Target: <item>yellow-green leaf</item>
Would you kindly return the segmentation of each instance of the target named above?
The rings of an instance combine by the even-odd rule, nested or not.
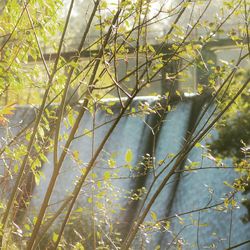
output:
[[[150,214],[151,214],[151,218],[155,221],[157,221],[157,216],[155,212],[151,211]]]
[[[128,149],[125,156],[125,160],[128,164],[129,163],[131,162],[133,158],[133,154],[131,149]]]
[[[52,238],[53,242],[56,242],[58,238],[58,233],[57,235],[54,231],[53,234]]]
[[[110,179],[111,175],[109,171],[106,171],[104,174],[104,180],[106,181]]]

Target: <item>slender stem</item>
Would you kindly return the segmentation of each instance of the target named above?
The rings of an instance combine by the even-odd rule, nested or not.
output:
[[[42,222],[52,193],[58,176],[59,174],[60,168],[65,157],[68,149],[74,137],[74,135],[77,130],[78,126],[85,111],[85,107],[80,113],[75,123],[65,147],[60,158],[58,162],[57,162],[57,145],[53,148],[56,152],[54,152],[54,160],[56,160],[56,162],[54,162],[54,169],[42,204],[37,219],[36,223],[34,227],[30,238],[28,242],[27,249],[34,249],[33,246],[34,243]],[[55,140],[55,144],[57,144],[58,144],[59,133],[60,127],[59,121],[61,121],[61,118],[64,107],[71,76],[67,79],[66,86],[66,88],[64,92],[62,103],[62,107],[60,108],[58,121],[57,126],[57,130]],[[81,42],[79,46],[79,50],[80,52],[84,44],[88,33],[95,14],[100,1],[98,0],[95,4],[90,18],[86,29],[83,35]],[[68,13],[68,17],[70,17],[72,8],[73,8],[73,4],[74,0],[72,0],[72,7],[71,5]],[[72,71],[71,75],[73,74],[74,67],[70,70]]]
[[[89,173],[92,169],[99,155],[106,143],[110,136],[113,132],[123,115],[126,110],[131,103],[133,99],[132,97],[131,99],[129,99],[120,113],[120,114],[113,124],[96,151],[94,155],[86,168],[85,172],[84,173],[81,177],[72,193],[73,199],[72,199],[64,220],[61,227],[57,241],[55,244],[55,248],[53,249],[57,249],[59,243],[63,232],[72,210],[77,198],[81,190],[82,186],[86,179]]]
[[[199,134],[195,140],[191,143],[187,143],[184,150],[177,159],[175,164],[161,183],[159,187],[155,192],[149,202],[142,214],[134,224],[132,227],[132,229],[125,240],[121,248],[123,250],[127,250],[133,241],[140,226],[143,222],[155,201],[168,181],[175,172],[185,157],[196,144],[199,141],[211,130],[216,123],[224,114],[234,103],[235,101],[240,95],[248,85],[250,81],[249,77],[242,86],[231,100],[226,106],[214,119],[204,130],[203,132]]]
[[[72,76],[75,70],[75,66],[71,66],[70,69],[64,88],[63,96],[62,99],[61,103],[59,107],[58,117],[57,119],[55,136],[54,143],[54,166],[57,166],[58,160],[58,146],[60,131],[61,122],[66,103],[68,91],[71,81]],[[96,1],[90,17],[87,24],[83,35],[80,43],[77,50],[79,55],[84,45],[91,26],[93,20],[100,2],[100,0],[99,0],[97,1]],[[74,65],[78,62],[79,58],[79,56],[78,56],[74,58]],[[70,10],[70,14],[73,7],[73,3],[74,1],[71,2]]]
[[[34,143],[35,141],[36,135],[46,104],[47,99],[49,94],[52,83],[56,72],[57,64],[59,60],[60,55],[65,34],[66,33],[67,23],[66,23],[60,42],[57,54],[57,57],[54,65],[54,69],[48,81],[47,87],[43,96],[43,98],[42,103],[40,108],[34,125],[32,134],[29,143],[27,147],[27,150],[20,167],[19,172],[15,181],[14,187],[13,187],[4,213],[1,221],[3,230],[4,230],[8,221],[8,218],[13,206],[23,175],[25,171],[26,165]],[[3,235],[0,236],[0,248],[2,245]],[[41,58],[43,58],[43,55],[41,50],[39,50]],[[28,3],[25,6],[23,11],[25,11]]]
[[[230,247],[225,250],[230,250],[238,248],[244,245],[249,244],[250,246],[250,240],[246,240],[248,241],[245,241]]]

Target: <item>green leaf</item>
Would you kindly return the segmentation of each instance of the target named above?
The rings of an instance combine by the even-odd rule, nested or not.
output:
[[[69,112],[68,117],[68,121],[70,126],[73,127],[75,120],[73,113],[74,112]]]
[[[42,139],[44,136],[44,131],[42,127],[38,127],[38,132]]]
[[[151,214],[151,218],[155,221],[157,221],[157,214],[155,212],[151,211],[150,214]]]
[[[92,137],[92,131],[87,129],[84,129],[84,135],[86,135],[90,137]]]
[[[114,113],[113,112],[110,108],[106,108],[106,112],[109,114],[113,115]]]
[[[97,201],[96,203],[96,207],[100,209],[104,209],[103,208],[104,205],[100,202]]]
[[[110,158],[108,161],[108,164],[110,168],[114,168],[116,164],[116,161],[114,159]]]
[[[35,178],[35,182],[37,186],[38,185],[40,184],[40,175],[37,173],[34,174]]]
[[[80,160],[79,159],[79,151],[75,150],[75,152],[74,150],[72,154],[74,159],[76,161]]]
[[[95,173],[91,173],[91,177],[94,179],[98,178],[97,177],[97,174]]]
[[[105,196],[106,195],[106,191],[102,191],[100,192],[95,196],[100,199],[101,198]]]
[[[53,234],[52,238],[53,242],[56,242],[58,238],[58,233],[57,235],[54,231]]]
[[[36,224],[37,220],[37,219],[36,215],[33,219],[33,224]]]
[[[85,250],[84,246],[79,242],[77,242],[73,249],[76,250]]]
[[[134,107],[131,109],[131,113],[136,113],[136,109]]]
[[[97,181],[97,187],[100,188],[102,187],[102,185],[101,181]]]
[[[17,173],[19,169],[18,165],[16,164],[14,167],[14,173]]]
[[[106,171],[104,174],[104,180],[106,181],[110,179],[111,175],[109,171]]]
[[[80,213],[84,212],[83,211],[83,209],[84,208],[80,207],[76,209],[75,212]]]
[[[155,51],[154,47],[152,45],[148,45],[148,49],[152,52],[154,53]]]
[[[133,158],[133,154],[131,149],[128,149],[125,156],[125,160],[127,163],[131,163],[131,162]]]

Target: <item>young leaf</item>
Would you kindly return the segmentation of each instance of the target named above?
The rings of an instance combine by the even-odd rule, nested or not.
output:
[[[125,156],[125,160],[127,163],[131,163],[131,162],[133,158],[133,154],[131,149],[128,149]]]
[[[53,234],[52,238],[53,242],[56,242],[58,238],[58,233],[57,235],[54,231]]]
[[[106,181],[110,179],[111,175],[109,171],[106,171],[104,174],[104,180]]]
[[[151,218],[155,221],[157,221],[157,216],[155,212],[151,211],[150,214],[151,214]]]

